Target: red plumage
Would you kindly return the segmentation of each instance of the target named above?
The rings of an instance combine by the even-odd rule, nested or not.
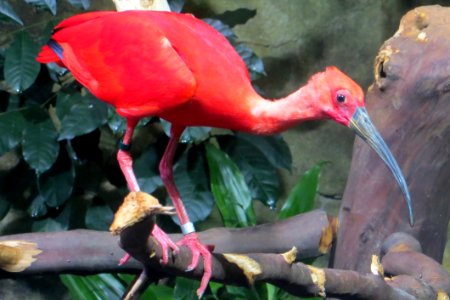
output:
[[[198,294],[203,294],[211,275],[211,252],[199,240],[185,210],[174,182],[172,166],[177,143],[186,126],[212,126],[263,134],[279,132],[306,120],[328,118],[352,128],[369,143],[387,164],[397,180],[409,205],[411,222],[412,218],[411,200],[402,174],[391,154],[372,124],[364,108],[364,97],[362,89],[351,79],[335,67],[328,67],[325,71],[312,76],[306,85],[284,98],[276,101],[267,100],[258,95],[252,87],[246,66],[232,46],[221,34],[205,23],[188,14],[150,11],[127,11],[123,12],[95,12],[75,16],[61,22],[56,28],[48,44],[44,46],[37,59],[43,63],[54,62],[66,66],[73,74],[76,79],[100,99],[116,107],[117,112],[127,119],[127,129],[118,153],[118,160],[131,191],[138,191],[139,187],[132,169],[132,161],[129,151],[133,131],[139,119],[146,116],[158,116],[172,122],[171,138],[160,164],[160,174],[177,211],[184,237],[180,244],[191,248],[194,257],[189,268],[197,266],[199,255],[204,258],[204,274]],[[178,248],[156,224],[152,233],[163,247],[163,263],[167,263],[167,250]]]

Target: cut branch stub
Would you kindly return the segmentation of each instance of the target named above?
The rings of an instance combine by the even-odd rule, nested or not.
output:
[[[37,258],[35,257],[43,251],[37,248],[37,244],[25,241],[19,240],[12,240],[8,241],[0,241],[0,268],[8,272],[21,272],[28,268]]]
[[[125,197],[124,201],[117,211],[112,224],[111,223],[110,230],[113,235],[118,235],[125,229],[141,221],[145,218],[158,214],[165,214],[167,215],[176,214],[173,207],[162,206],[156,198],[144,192],[131,192]]]

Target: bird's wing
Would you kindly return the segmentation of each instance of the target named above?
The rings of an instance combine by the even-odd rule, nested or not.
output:
[[[40,54],[41,61],[49,61],[48,46],[56,55],[55,60],[61,60],[79,82],[85,86],[95,95],[99,98],[114,105],[119,113],[125,116],[136,116],[157,115],[160,111],[168,110],[188,100],[195,93],[196,81],[191,71],[169,41],[158,27],[157,23],[153,22],[150,15],[136,15],[111,12],[85,14],[70,18],[58,25],[52,37],[53,44],[48,44]]]

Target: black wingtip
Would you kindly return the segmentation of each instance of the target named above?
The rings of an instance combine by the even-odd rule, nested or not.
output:
[[[59,43],[52,39],[50,39],[47,43],[47,44],[55,53],[62,61],[63,58],[63,49]]]

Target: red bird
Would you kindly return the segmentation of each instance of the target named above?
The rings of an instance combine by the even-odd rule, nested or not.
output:
[[[405,197],[409,210],[411,224],[413,220],[410,196],[402,174],[395,160],[371,122],[364,107],[364,97],[362,89],[351,79],[333,66],[311,77],[307,84],[286,97],[275,101],[262,98],[252,87],[246,65],[228,41],[216,30],[191,15],[167,12],[141,11],[109,12],[105,11],[82,14],[66,19],[56,27],[50,40],[43,48],[36,60],[43,63],[55,62],[68,68],[76,79],[101,100],[113,105],[119,114],[127,119],[127,129],[116,156],[131,191],[138,191],[139,187],[132,169],[132,159],[129,152],[134,129],[141,117],[156,116],[172,122],[171,137],[159,166],[162,180],[176,208],[184,238],[175,245],[159,227],[155,227],[152,234],[162,245],[164,252],[163,262],[167,263],[167,252],[169,248],[177,250],[179,245],[186,245],[192,250],[193,258],[189,269],[195,268],[201,255],[204,260],[204,273],[198,295],[203,294],[211,275],[211,252],[200,241],[192,223],[190,222],[173,179],[173,159],[179,139],[186,126],[211,126],[258,134],[273,134],[294,126],[306,120],[321,119],[331,119],[355,130],[381,157],[393,173]]]

